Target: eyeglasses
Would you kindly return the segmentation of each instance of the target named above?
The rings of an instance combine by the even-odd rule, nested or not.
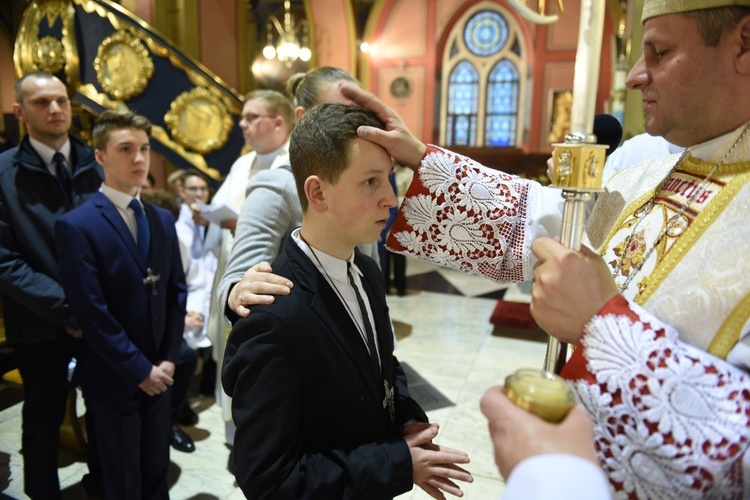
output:
[[[197,186],[195,187],[185,187],[185,190],[191,192],[208,192],[209,188],[206,186]]]
[[[274,118],[274,116],[270,115],[260,115],[252,113],[245,113],[247,114],[242,115],[242,119],[248,124],[252,123],[261,118]]]

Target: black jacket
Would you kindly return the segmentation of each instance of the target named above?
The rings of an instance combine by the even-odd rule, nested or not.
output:
[[[53,226],[59,217],[90,198],[99,188],[103,179],[103,171],[95,161],[93,150],[80,140],[71,136],[71,152],[73,204],[68,203],[56,180],[26,137],[17,147],[0,154],[0,295],[3,301],[3,311],[7,340],[12,343],[32,343],[55,339],[66,334],[64,328],[73,324],[70,311],[61,285],[53,232]]]
[[[232,414],[237,427],[234,444],[235,472],[238,484],[249,499],[389,499],[411,489],[413,472],[410,452],[402,434],[403,426],[413,420],[427,422],[427,416],[409,394],[404,373],[393,353],[393,342],[382,274],[373,260],[358,253],[355,259],[363,274],[363,282],[373,291],[369,296],[375,322],[383,368],[390,386],[395,390],[395,417],[393,421],[384,405],[384,384],[372,368],[368,352],[355,325],[335,292],[311,261],[293,241],[288,241],[284,251],[273,264],[274,272],[295,282],[289,296],[277,296],[273,304],[253,307],[252,315],[237,322],[228,340],[222,376],[224,390],[233,397]]]

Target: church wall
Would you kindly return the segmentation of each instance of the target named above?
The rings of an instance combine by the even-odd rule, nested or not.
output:
[[[356,74],[356,38],[350,3],[346,0],[316,0],[307,2],[310,17],[310,21],[313,26],[314,44],[314,49],[318,66],[332,66],[341,68],[352,74]]]
[[[494,3],[511,13],[515,12],[506,0],[377,0],[364,29],[364,40],[376,44],[372,53],[359,56],[352,8],[348,0],[305,0],[306,11],[311,22],[316,64],[340,67],[359,77],[365,87],[377,93],[385,102],[400,112],[410,127],[423,141],[436,142],[439,135],[440,72],[444,45],[448,32],[468,9],[482,2]],[[525,152],[550,151],[547,139],[552,112],[552,97],[557,90],[572,89],[580,0],[565,0],[565,10],[559,22],[548,26],[537,25],[516,17],[526,42],[528,70],[527,100],[522,105],[526,111],[523,146]],[[247,40],[241,41],[244,2],[236,0],[197,0],[199,61],[229,84],[242,92],[246,91],[249,70],[247,62],[239,60],[254,52],[254,47],[247,47]],[[613,28],[610,16],[606,15],[601,74],[596,112],[604,112],[611,79],[612,56],[611,43]],[[124,0],[120,3],[154,25],[155,0]],[[13,78],[0,77],[0,104],[5,114],[11,111]],[[10,43],[4,39],[0,41],[0,66],[3,75],[11,74]],[[393,95],[391,85],[403,77],[409,83],[408,95]],[[557,2],[547,2],[553,10]]]
[[[239,70],[237,62],[238,18],[238,3],[234,0],[200,0],[199,6],[200,60],[202,64],[208,68],[233,88],[239,88]],[[246,66],[242,71],[249,71]]]
[[[397,110],[414,134],[425,141],[432,142],[432,114],[434,107],[432,101],[435,96],[433,68],[435,67],[434,32],[435,2],[428,0],[386,0],[381,3],[380,9],[374,11],[377,15],[369,20],[365,38],[373,46],[371,53],[361,59],[363,69],[361,76],[364,85],[378,95],[387,104]],[[407,95],[402,95],[397,91],[392,91],[391,87],[396,79],[408,83],[409,89]]]
[[[376,44],[376,51],[363,58],[365,86],[377,92],[381,98],[404,115],[404,120],[423,141],[436,142],[439,135],[439,114],[438,110],[442,54],[448,33],[467,10],[481,3],[495,4],[515,15],[515,10],[504,0],[382,0],[374,11],[375,17],[368,20],[367,41]],[[530,23],[519,16],[515,16],[526,42],[528,73],[528,101],[519,105],[527,108],[523,148],[525,152],[551,151],[547,139],[552,111],[552,99],[556,91],[573,89],[573,71],[580,13],[580,0],[565,0],[565,11],[558,22],[547,26]],[[602,51],[601,72],[597,102],[597,112],[604,112],[611,80],[612,55],[610,50],[613,27],[609,16],[605,16],[605,40]],[[404,98],[394,97],[390,91],[390,84],[400,76],[411,82],[411,94]]]

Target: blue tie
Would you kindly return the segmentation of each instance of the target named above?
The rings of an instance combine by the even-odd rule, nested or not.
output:
[[[148,220],[138,200],[136,199],[132,199],[128,206],[134,213],[137,226],[137,240],[138,246],[145,260],[148,261],[148,257],[150,244],[150,232]]]

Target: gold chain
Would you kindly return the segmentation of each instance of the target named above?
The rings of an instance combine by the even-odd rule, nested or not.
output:
[[[715,165],[677,212],[669,221],[639,262],[633,267],[622,285],[618,287],[621,293],[626,290],[635,276],[640,272],[641,268],[671,229],[680,221],[684,213],[698,196],[704,192],[708,184],[718,170],[730,156],[744,137],[750,128],[750,124],[748,124],[719,163]],[[648,216],[666,183],[689,153],[691,149],[687,148],[681,155],[675,164],[657,188],[654,194],[642,210],[637,210],[634,214],[638,219],[623,247],[623,251],[613,272],[613,277],[616,278],[621,275],[623,263],[631,243],[641,222]]]

